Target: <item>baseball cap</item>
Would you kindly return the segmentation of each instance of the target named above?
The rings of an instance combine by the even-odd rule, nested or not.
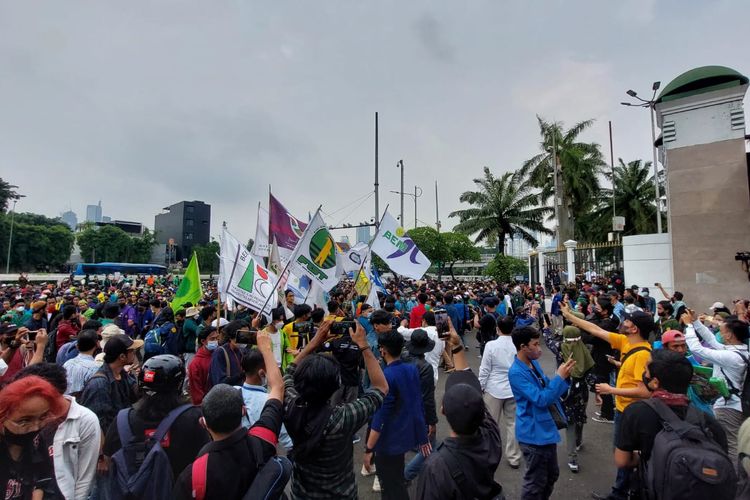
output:
[[[726,306],[721,302],[715,302],[709,309],[713,311],[717,309],[726,309]]]
[[[642,336],[646,336],[653,330],[654,326],[654,321],[651,315],[643,311],[636,311],[624,314],[624,320],[630,320],[640,331]]]
[[[104,347],[105,358],[105,362],[108,360],[114,360],[119,356],[126,353],[131,350],[136,350],[143,346],[143,341],[139,339],[135,340],[131,339],[129,336],[122,334],[118,334],[111,337],[106,343]]]
[[[458,435],[470,435],[475,433],[480,426],[484,417],[485,407],[481,392],[481,387],[477,378],[473,372],[467,370],[451,373],[446,382],[446,388],[443,400],[443,411],[452,430]]]
[[[667,331],[663,333],[661,341],[663,345],[671,342],[678,341],[685,341],[685,337],[681,331],[672,329]]]

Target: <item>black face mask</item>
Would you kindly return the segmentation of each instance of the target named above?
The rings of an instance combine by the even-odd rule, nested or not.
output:
[[[3,438],[8,444],[13,445],[25,447],[33,442],[37,435],[38,435],[39,431],[35,431],[22,434],[17,434],[12,432],[6,427],[4,430]]]
[[[652,392],[655,391],[649,385],[650,383],[653,379],[653,377],[647,377],[645,373],[643,373],[642,376],[642,380],[647,389]]]

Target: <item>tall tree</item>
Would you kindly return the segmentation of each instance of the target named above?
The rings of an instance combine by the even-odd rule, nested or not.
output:
[[[12,185],[6,181],[0,178],[0,215],[6,212],[11,201],[15,200],[19,198],[19,194],[15,190],[19,186]]]
[[[436,229],[426,226],[414,228],[408,231],[408,235],[431,262],[433,267],[437,268],[438,276],[441,276],[446,263],[452,259],[450,251],[444,240],[444,234],[439,233]]]
[[[200,272],[211,273],[215,273],[219,271],[219,257],[220,247],[219,242],[214,240],[204,245],[194,245],[193,250],[197,255]]]
[[[35,214],[23,213],[14,215],[13,228],[13,237],[10,260],[11,269],[22,271],[60,271],[69,259],[74,241],[74,234],[67,225],[58,220]],[[10,234],[11,217],[6,214],[0,215],[0,263],[4,269],[7,257]]]
[[[602,189],[595,208],[581,218],[582,237],[590,241],[605,241],[608,232],[612,231],[612,219],[613,215],[625,217],[625,226],[622,235],[648,234],[656,232],[657,227],[656,220],[655,188],[651,171],[652,163],[648,161],[636,160],[625,163],[621,157],[614,169],[614,175],[607,176],[612,180],[613,189]]]
[[[581,142],[579,136],[593,125],[594,120],[586,120],[578,123],[568,130],[563,130],[563,124],[558,122],[548,122],[537,116],[541,138],[540,146],[541,152],[524,163],[522,167],[522,172],[529,175],[532,185],[541,189],[543,201],[553,200],[556,183],[559,190],[558,198],[560,240],[557,245],[576,236],[576,220],[591,210],[595,205],[601,190],[599,177],[605,164],[599,144],[593,143]],[[557,160],[557,179],[555,179],[555,156]]]
[[[441,233],[441,237],[450,254],[450,258],[447,262],[452,279],[455,279],[454,270],[454,266],[457,262],[462,261],[468,262],[480,260],[480,253],[465,233],[449,232],[447,233]]]
[[[459,217],[459,223],[454,227],[454,231],[474,236],[474,242],[495,242],[499,253],[504,253],[506,238],[515,235],[535,246],[539,243],[532,233],[553,234],[543,223],[544,218],[552,213],[552,208],[540,206],[540,194],[535,191],[532,184],[521,171],[503,174],[501,178],[496,178],[488,167],[484,167],[484,177],[472,180],[477,187],[477,191],[466,191],[460,197],[461,202],[469,203],[473,207],[452,212],[449,217]]]

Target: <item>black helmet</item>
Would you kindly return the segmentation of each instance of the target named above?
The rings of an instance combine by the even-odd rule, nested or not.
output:
[[[143,390],[157,393],[175,391],[182,387],[181,386],[185,377],[185,369],[182,360],[176,356],[172,355],[158,355],[150,358],[145,362],[138,376],[139,387]]]

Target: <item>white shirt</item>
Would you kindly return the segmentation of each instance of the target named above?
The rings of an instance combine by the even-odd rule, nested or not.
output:
[[[278,366],[281,366],[282,362],[281,353],[281,333],[278,331],[274,332],[268,332],[271,341],[273,354]]]
[[[512,398],[513,396],[508,377],[509,370],[514,361],[517,351],[510,336],[502,335],[496,339],[489,342],[485,345],[484,353],[481,362],[479,373],[479,379],[482,389],[496,399],[505,399]]]
[[[718,377],[727,380],[727,386],[731,387],[729,381],[733,387],[741,391],[745,379],[746,365],[745,361],[750,355],[747,345],[725,345],[718,342],[713,333],[699,321],[695,321],[692,325],[688,325],[685,330],[686,341],[690,351],[701,358],[713,363],[713,377]],[[728,400],[720,396],[713,405],[714,409],[723,408],[728,408],[742,411],[742,406],[739,397],[733,394]],[[696,331],[702,339],[710,347],[704,347],[696,335]]]
[[[422,328],[418,328],[424,330],[427,334],[429,338],[435,342],[434,348],[429,352],[425,353],[425,359],[433,368],[435,382],[437,385],[438,377],[438,369],[445,346],[445,342],[439,338],[436,327],[434,326],[427,326]],[[398,331],[404,338],[407,342],[410,340],[412,334],[417,328],[411,329],[399,326]]]
[[[55,475],[58,487],[65,498],[69,500],[87,498],[95,477],[101,441],[101,431],[97,416],[89,409],[77,403],[74,397],[64,396],[72,403],[65,419],[58,427],[54,435],[52,451]]]

